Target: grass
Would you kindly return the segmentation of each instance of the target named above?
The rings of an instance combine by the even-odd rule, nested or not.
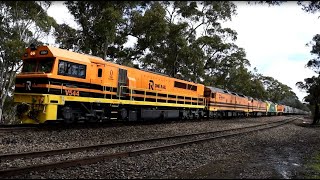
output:
[[[306,178],[309,179],[320,179],[320,153],[318,153],[312,160],[310,164],[308,164],[308,168],[310,168],[311,169],[313,173],[309,175],[308,174]]]

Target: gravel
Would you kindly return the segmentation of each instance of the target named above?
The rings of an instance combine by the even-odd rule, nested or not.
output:
[[[76,147],[90,145],[94,145],[100,143],[108,143],[128,141],[149,138],[154,138],[167,135],[167,136],[191,133],[212,131],[240,127],[257,124],[264,122],[275,121],[285,118],[285,117],[269,117],[252,118],[240,119],[218,120],[194,122],[171,123],[134,126],[110,127],[101,128],[67,129],[60,128],[49,130],[29,130],[22,132],[21,131],[17,132],[9,133],[0,137],[0,153],[4,154],[7,153],[13,153],[45,150]]]
[[[47,178],[72,179],[76,178],[115,179],[148,178],[152,179],[183,178],[286,178],[303,177],[304,164],[311,153],[316,151],[320,144],[319,137],[319,129],[315,128],[308,128],[300,126],[302,120],[296,120],[295,122],[275,128],[271,129],[239,136],[205,142],[153,153],[140,155],[135,157],[121,158],[102,161],[98,163],[76,167],[72,167],[40,172],[31,172],[26,174],[15,176],[9,178]],[[201,132],[233,128],[244,126],[250,126],[259,123],[284,119],[286,117],[262,117],[260,118],[254,118],[192,122],[161,124],[138,126],[130,126],[93,129],[73,129],[54,131],[28,131],[0,138],[2,142],[6,141],[15,143],[2,144],[1,150],[4,152],[17,152],[30,151],[68,147],[91,144],[95,144],[98,142],[108,142],[123,141],[172,135],[183,134],[202,131]]]

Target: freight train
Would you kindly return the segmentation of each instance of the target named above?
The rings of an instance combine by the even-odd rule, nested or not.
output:
[[[91,122],[100,122],[114,120],[133,121],[210,118],[224,117],[280,115],[285,114],[306,114],[307,112],[287,106],[267,101],[263,101],[234,92],[183,80],[157,73],[125,66],[106,61],[101,58],[85,54],[78,53],[50,46],[38,46],[30,45],[22,56],[23,64],[22,71],[16,76],[14,96],[14,101],[17,105],[17,117],[24,123],[43,123],[55,121],[62,121],[66,123],[73,123],[78,121]]]

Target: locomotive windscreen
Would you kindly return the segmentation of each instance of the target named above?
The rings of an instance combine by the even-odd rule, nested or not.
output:
[[[54,61],[54,58],[43,58],[39,59],[28,59],[24,60],[22,72],[35,72],[50,73],[52,70],[53,65]]]

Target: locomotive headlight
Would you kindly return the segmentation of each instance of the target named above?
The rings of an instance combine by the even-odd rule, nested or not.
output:
[[[32,56],[33,56],[37,53],[35,51],[31,51],[30,54]]]

